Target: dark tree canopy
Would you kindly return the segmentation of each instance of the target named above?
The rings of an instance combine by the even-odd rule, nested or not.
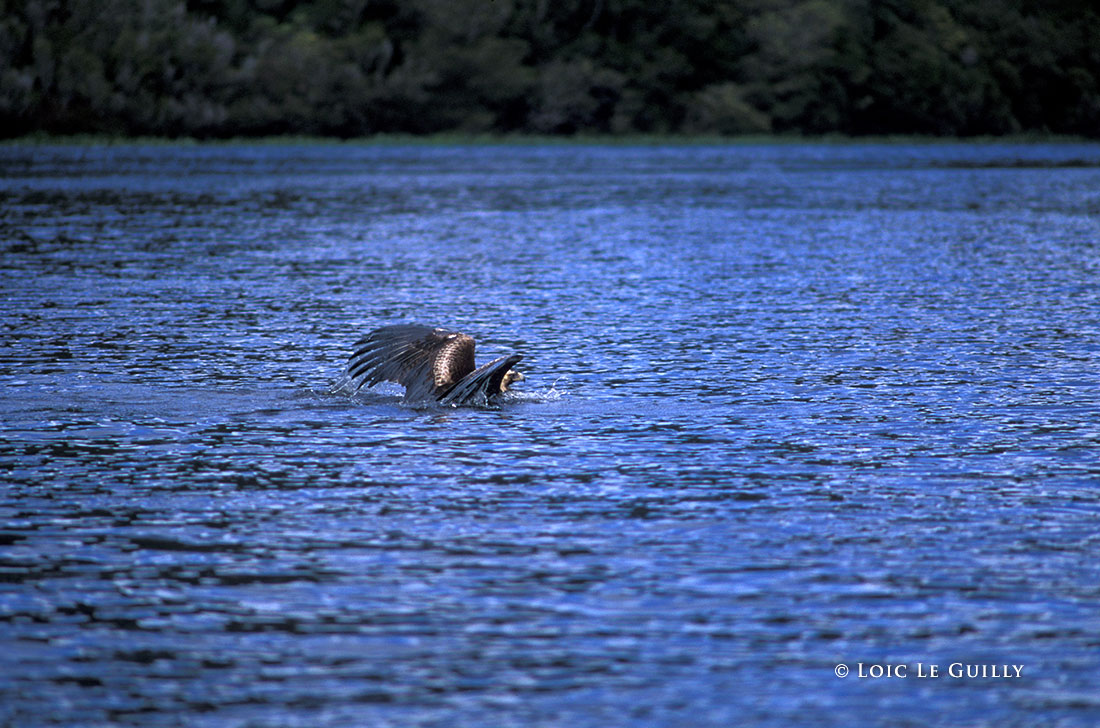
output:
[[[966,135],[1020,133],[1100,135],[1100,12],[1085,0],[667,0],[238,0],[0,0],[0,128],[7,137],[37,132],[214,137],[277,134],[359,136],[383,133],[694,134],[801,133]]]

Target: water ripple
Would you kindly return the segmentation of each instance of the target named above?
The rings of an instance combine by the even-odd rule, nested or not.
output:
[[[787,146],[769,147],[44,147],[0,149],[1,422],[0,561],[0,722],[29,725],[608,725],[812,725],[862,725],[886,709],[919,723],[1095,725],[1100,713],[1094,690],[1100,499],[1100,260],[1095,193],[1100,157],[1093,145]],[[394,386],[350,394],[337,386],[351,343],[368,328],[400,320],[455,326],[477,337],[480,358],[522,351],[527,381],[497,409],[407,406]],[[953,663],[1025,664],[1025,681],[864,681],[834,676],[838,662]]]

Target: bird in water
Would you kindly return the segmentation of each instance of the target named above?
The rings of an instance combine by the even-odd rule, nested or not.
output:
[[[514,383],[525,379],[524,375],[512,368],[523,356],[516,354],[498,358],[479,367],[475,366],[475,340],[468,335],[440,328],[410,324],[385,326],[374,330],[355,343],[355,350],[347,364],[346,373],[353,387],[352,393],[384,381],[396,382],[406,388],[405,398],[409,401],[433,399],[443,404],[484,406],[492,403]]]

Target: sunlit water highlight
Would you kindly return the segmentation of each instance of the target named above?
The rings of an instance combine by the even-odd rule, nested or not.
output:
[[[1100,147],[1083,145],[783,146],[749,147],[585,147],[157,146],[1,148],[0,374],[0,723],[7,725],[478,726],[1097,725],[1100,710]],[[400,321],[452,326],[477,337],[479,361],[519,351],[527,379],[513,398],[494,410],[409,406],[389,384],[351,396],[332,392],[354,340],[372,327]],[[1024,664],[1022,679],[915,679],[916,663]],[[857,662],[913,665],[908,679],[859,679]]]

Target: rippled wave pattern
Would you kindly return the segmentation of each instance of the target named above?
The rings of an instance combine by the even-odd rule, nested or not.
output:
[[[266,146],[0,147],[0,422],[0,724],[16,726],[605,726],[1098,725],[1100,710],[1100,146],[1058,146],[404,147]],[[333,394],[352,342],[371,328],[400,321],[450,326],[476,336],[480,361],[514,351],[525,355],[520,393],[496,410],[405,406],[396,387]],[[916,665],[948,664],[1023,665],[1022,678],[916,678]],[[859,677],[858,663],[910,665],[907,679]]]

